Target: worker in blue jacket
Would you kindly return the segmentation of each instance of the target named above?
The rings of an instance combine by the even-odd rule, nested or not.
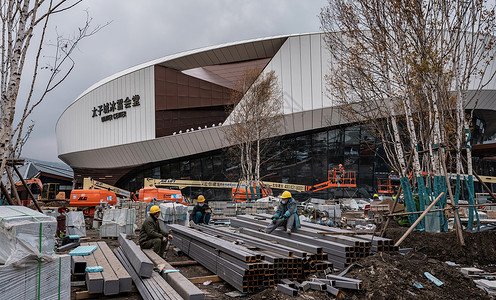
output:
[[[284,191],[281,197],[281,202],[276,213],[273,215],[271,224],[268,225],[265,229],[265,233],[270,233],[280,226],[284,226],[287,233],[290,234],[293,228],[300,228],[300,222],[297,210],[297,203],[292,197],[291,193],[288,191]]]

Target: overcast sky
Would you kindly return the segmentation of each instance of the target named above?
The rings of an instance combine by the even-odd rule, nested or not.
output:
[[[87,9],[93,20],[93,25],[111,23],[95,35],[83,41],[74,55],[76,62],[75,70],[71,74],[41,105],[31,117],[35,122],[35,128],[23,151],[22,156],[49,161],[58,161],[55,133],[55,124],[62,112],[85,90],[95,83],[111,75],[136,65],[175,53],[208,46],[249,39],[287,34],[315,32],[321,30],[318,15],[327,2],[323,0],[255,0],[246,1],[236,0],[142,0],[138,1],[126,0],[84,0],[81,4],[55,19],[49,29],[65,33],[69,33],[84,21]]]

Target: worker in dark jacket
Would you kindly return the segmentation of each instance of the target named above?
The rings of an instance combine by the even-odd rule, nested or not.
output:
[[[150,208],[149,216],[143,223],[140,231],[139,242],[141,249],[148,249],[152,248],[155,253],[156,253],[162,258],[165,251],[168,239],[172,239],[172,235],[167,233],[162,230],[159,225],[158,218],[161,212],[159,206],[155,205]]]
[[[205,199],[203,195],[199,195],[197,199],[197,204],[193,209],[191,213],[189,218],[191,228],[194,224],[198,224],[202,223],[208,225],[210,220],[211,214],[211,210],[207,203],[206,205],[205,203]]]
[[[272,223],[267,226],[265,230],[266,233],[270,233],[280,226],[284,226],[287,233],[291,233],[293,227],[296,228],[300,228],[300,222],[297,210],[297,204],[289,191],[284,191],[281,197],[281,202],[276,213],[272,216]]]

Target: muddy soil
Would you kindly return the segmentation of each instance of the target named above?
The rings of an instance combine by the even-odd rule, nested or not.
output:
[[[491,265],[496,263],[496,230],[478,232],[464,232],[463,236],[466,245],[462,247],[458,244],[455,231],[440,233],[433,233],[414,231],[408,237],[401,245],[401,247],[415,248],[414,250],[427,254],[429,257],[438,259],[442,261],[452,261],[459,264],[470,265],[477,265],[484,266]],[[390,238],[396,241],[401,237],[407,228],[391,228],[386,231],[385,237]]]

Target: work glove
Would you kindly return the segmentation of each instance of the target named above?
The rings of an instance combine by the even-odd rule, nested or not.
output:
[[[286,218],[286,216],[283,216],[282,219],[283,222]]]
[[[208,209],[206,210],[205,211],[206,214],[211,214],[212,210],[211,212],[211,209]]]
[[[276,220],[278,220],[274,217],[273,219],[272,217],[272,224],[276,224]]]
[[[190,228],[191,227],[194,227],[194,222],[192,219],[189,223]]]

